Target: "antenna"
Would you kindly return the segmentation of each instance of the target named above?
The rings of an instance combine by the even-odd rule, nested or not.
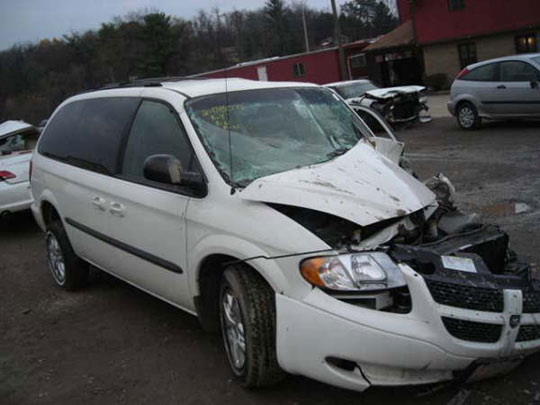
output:
[[[221,26],[219,9],[216,7],[215,11],[216,15],[217,29],[217,36],[218,54],[220,58],[223,67],[225,83],[225,95],[226,123],[228,138],[229,157],[230,173],[230,178],[232,186],[231,190],[231,194],[234,194],[236,190],[234,184],[233,162],[232,149],[231,135],[230,124],[229,107],[228,88],[228,77],[227,73],[228,69],[225,63],[225,59],[221,47],[221,39],[220,30]]]
[[[232,148],[230,123],[229,110],[228,86],[227,68],[224,69],[225,87],[225,92],[226,114],[226,121],[228,137],[229,159],[230,169],[230,173],[231,181],[233,185],[231,190],[231,194],[234,194],[235,190],[234,185],[233,162]]]

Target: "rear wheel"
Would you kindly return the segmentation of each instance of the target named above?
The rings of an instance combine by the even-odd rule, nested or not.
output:
[[[220,312],[222,335],[230,367],[236,378],[243,386],[251,388],[271,385],[278,382],[284,377],[284,373],[280,368],[277,361],[276,350],[275,303],[274,292],[261,276],[251,268],[245,265],[230,266],[224,273],[220,291]]]
[[[84,286],[88,279],[88,265],[75,254],[61,221],[57,220],[47,226],[46,238],[47,260],[49,269],[55,282],[58,286],[68,290],[75,290]]]
[[[480,128],[481,122],[481,118],[478,114],[476,107],[471,103],[467,102],[462,102],[464,103],[459,104],[457,110],[457,120],[460,127],[466,130],[471,130]]]

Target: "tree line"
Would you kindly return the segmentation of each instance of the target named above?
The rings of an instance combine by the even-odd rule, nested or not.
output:
[[[309,8],[299,1],[267,0],[262,8],[251,11],[244,10],[223,13],[217,8],[210,11],[201,11],[190,21],[154,10],[127,14],[102,24],[99,29],[65,35],[61,38],[44,39],[37,43],[18,44],[0,53],[0,122],[9,119],[22,119],[34,123],[48,117],[60,102],[72,95],[84,90],[98,88],[108,83],[124,82],[138,78],[169,76],[183,76],[221,68],[245,61],[304,52],[305,48],[302,18],[306,21],[310,50],[332,45],[333,17],[331,12]],[[341,5],[340,20],[342,34],[350,41],[375,37],[385,33],[397,26],[397,19],[383,0],[351,0]]]

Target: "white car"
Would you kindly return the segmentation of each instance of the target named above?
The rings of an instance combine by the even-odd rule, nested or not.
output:
[[[254,388],[279,381],[286,372],[307,376],[332,385],[360,391],[374,385],[391,386],[482,378],[513,368],[526,356],[540,349],[540,286],[530,278],[530,268],[508,249],[508,236],[496,226],[479,224],[474,216],[463,215],[452,205],[452,185],[441,175],[424,185],[399,166],[403,145],[391,137],[377,137],[338,95],[323,87],[302,83],[277,83],[232,79],[143,82],[71,97],[58,107],[46,127],[33,156],[32,190],[35,200],[31,210],[45,234],[49,269],[57,285],[70,290],[84,286],[90,264],[198,317],[206,330],[221,332],[232,373],[242,385]]]
[[[430,122],[432,118],[426,113],[430,110],[427,104],[427,97],[425,94],[426,87],[413,85],[384,88],[380,88],[370,81],[365,79],[331,83],[324,85],[336,91],[342,97],[354,108],[361,106],[372,108],[380,114],[392,125],[397,125],[412,122],[417,120],[423,123]]]
[[[39,132],[33,125],[20,121],[4,121],[0,126],[0,217],[8,215],[15,212],[29,209],[32,202],[29,179],[29,166],[31,159],[31,153],[37,142],[39,136]]]

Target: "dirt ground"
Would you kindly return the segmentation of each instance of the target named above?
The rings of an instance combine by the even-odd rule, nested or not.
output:
[[[219,337],[203,333],[195,318],[109,276],[95,271],[90,287],[78,293],[65,293],[54,286],[46,268],[43,235],[27,212],[0,224],[0,404],[121,403],[245,404],[256,403],[312,404],[359,403],[393,403],[408,404],[449,403],[453,405],[480,403],[499,404],[540,402],[540,355],[532,356],[508,376],[465,386],[455,386],[432,392],[416,389],[378,388],[359,393],[338,389],[298,376],[289,376],[280,386],[258,391],[248,391],[239,387],[231,378]],[[463,209],[479,211],[491,221],[502,224],[509,232],[514,249],[532,262],[539,263],[538,230],[540,223],[540,123],[491,123],[476,132],[461,132],[452,119],[442,118],[425,125],[417,125],[399,134],[421,179],[441,171],[452,179],[458,190],[458,200]]]

